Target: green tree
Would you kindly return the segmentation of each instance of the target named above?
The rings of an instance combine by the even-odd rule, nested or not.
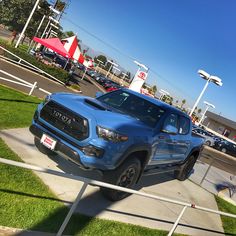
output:
[[[156,94],[157,90],[157,86],[155,84],[152,88],[153,94]]]
[[[186,104],[186,100],[184,99],[183,99],[181,104],[181,108],[184,108],[182,107]]]
[[[96,57],[95,56],[94,60],[96,64],[100,64],[100,65],[102,64],[98,61],[102,61],[103,65],[104,65],[104,67],[107,62],[107,58],[103,55],[100,55]]]
[[[55,7],[55,9],[61,12],[64,11],[64,10],[66,6],[66,1],[58,0],[56,0]]]
[[[22,30],[30,14],[35,3],[34,1],[30,0],[2,0],[0,10],[0,24],[2,24],[9,27],[9,29],[16,32],[16,33],[20,33]],[[39,23],[44,15],[48,15],[51,14],[50,11],[48,2],[45,0],[41,0],[43,1],[40,1],[39,7],[35,12],[29,24],[25,33],[25,35],[31,38],[35,33],[37,29]],[[44,22],[44,24],[41,28],[42,30],[45,26],[46,22]]]
[[[76,34],[72,31],[67,31],[65,32],[64,33],[65,37],[71,37],[75,35]]]

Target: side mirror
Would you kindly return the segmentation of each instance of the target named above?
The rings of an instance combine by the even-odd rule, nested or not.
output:
[[[95,96],[96,98],[101,96],[105,93],[98,91],[98,93],[97,91]]]
[[[167,124],[164,128],[163,126],[162,132],[170,134],[177,134],[178,133],[178,129],[177,128],[173,126],[168,124],[168,126]]]

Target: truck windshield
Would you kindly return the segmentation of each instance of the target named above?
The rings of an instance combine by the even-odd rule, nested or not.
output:
[[[107,104],[107,105],[116,109],[123,113],[127,114],[143,122],[149,126],[154,127],[155,127],[157,123],[165,112],[163,109],[152,103],[146,100],[127,92],[121,91],[119,90],[114,92],[106,94],[102,96],[97,98],[100,102]]]

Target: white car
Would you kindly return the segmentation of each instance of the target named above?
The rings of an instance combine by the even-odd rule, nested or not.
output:
[[[195,128],[191,131],[194,133],[204,138],[205,139],[205,143],[204,144],[208,146],[214,146],[215,142],[214,138],[211,136],[210,135],[208,132],[200,128]]]

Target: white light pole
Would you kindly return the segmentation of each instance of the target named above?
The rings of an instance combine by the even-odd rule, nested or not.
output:
[[[203,114],[202,115],[201,120],[200,118],[199,125],[200,125],[203,120],[204,120],[206,112],[207,112],[209,108],[215,108],[215,106],[214,105],[209,103],[205,101],[204,100],[204,104],[206,104],[206,108]]]
[[[198,104],[206,89],[209,83],[212,82],[219,86],[222,86],[223,85],[222,81],[219,77],[211,75],[206,72],[202,70],[198,70],[198,74],[204,79],[207,80],[207,81],[204,87],[195,103],[189,115],[190,116],[192,116],[193,113]]]
[[[35,4],[26,23],[21,33],[17,42],[15,46],[15,48],[17,48],[25,32],[32,17],[38,5],[40,0],[37,0],[35,3]]]
[[[113,70],[115,70],[112,75],[111,79],[112,79],[116,71],[120,71],[121,70],[115,67],[113,67]]]
[[[162,89],[160,89],[159,92],[161,95],[159,98],[159,100],[163,100],[161,99],[166,95],[170,95],[169,92],[166,91]]]
[[[51,11],[52,11],[58,15],[60,14],[60,11],[57,10],[51,6],[49,7]]]
[[[35,33],[36,38],[37,36],[38,32],[41,27],[44,20],[46,16],[44,14],[39,25]],[[33,40],[31,40],[27,53],[28,52],[31,50],[31,46],[33,42]]]
[[[128,74],[127,74],[123,72],[122,71],[123,78],[122,76],[121,85],[123,85],[124,80],[127,75],[128,78]]]
[[[49,26],[50,23],[51,25],[51,21],[52,21],[57,24],[59,24],[59,21],[55,20],[53,17],[49,16],[49,20],[40,38],[43,38]],[[51,28],[51,26],[49,30],[50,32]]]
[[[140,68],[142,68],[144,68],[147,72],[149,68],[143,64],[140,63],[135,60],[134,63],[138,65],[140,70]]]
[[[118,64],[115,63],[109,60],[107,61],[111,64],[108,71],[107,72],[106,77],[107,77],[112,67],[112,65],[118,67]]]
[[[50,39],[51,35],[55,36],[56,38],[58,34],[58,33],[52,30],[51,29],[49,36]]]
[[[96,60],[99,62],[96,67],[95,70],[97,72],[98,72],[98,68],[100,65],[100,64],[104,65],[103,61],[102,61],[98,59]]]

